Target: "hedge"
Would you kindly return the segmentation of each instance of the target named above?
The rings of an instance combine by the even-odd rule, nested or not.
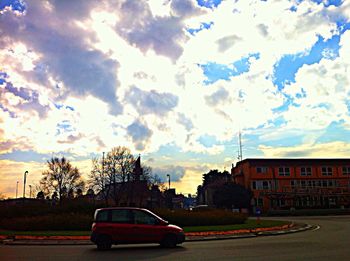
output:
[[[155,213],[171,223],[181,226],[196,226],[219,225],[226,225],[241,224],[245,222],[247,218],[247,215],[240,213],[234,213],[230,211],[222,210],[205,210],[197,212],[185,210],[176,210],[174,211],[166,209],[159,209],[154,211]]]

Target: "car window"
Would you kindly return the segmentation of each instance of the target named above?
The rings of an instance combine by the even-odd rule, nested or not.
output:
[[[157,219],[155,217],[148,213],[141,211],[135,210],[134,213],[134,218],[135,224],[142,224],[155,225],[157,223]]]
[[[101,210],[99,211],[98,211],[96,216],[95,218],[96,222],[107,222],[108,220],[108,211],[106,210]]]
[[[111,222],[118,223],[122,223],[129,224],[133,223],[132,216],[132,214],[130,210],[112,210],[111,221]]]

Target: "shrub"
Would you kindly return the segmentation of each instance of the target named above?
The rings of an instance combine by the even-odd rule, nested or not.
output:
[[[49,230],[90,230],[93,218],[91,215],[89,215],[70,213],[72,214],[53,214],[41,216],[26,217],[22,217],[7,219],[3,219],[1,223],[1,228],[8,230],[24,230],[28,231]]]
[[[222,225],[241,224],[245,222],[247,218],[247,215],[240,213],[234,213],[230,211],[222,210],[210,210],[197,212],[193,211],[183,210],[175,210],[173,211],[165,209],[159,209],[154,211],[155,213],[171,223],[182,226],[191,226]]]

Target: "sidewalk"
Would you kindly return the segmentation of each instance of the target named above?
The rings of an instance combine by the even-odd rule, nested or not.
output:
[[[304,231],[309,230],[315,228],[312,226],[307,224],[295,223],[290,224],[282,226],[266,228],[247,229],[227,231],[195,232],[185,233],[186,237],[186,242],[196,241],[213,240],[233,239],[253,237],[264,236],[270,236],[279,235]],[[18,236],[8,236],[0,235],[0,243],[10,245],[89,245],[93,244],[90,240],[90,236]]]

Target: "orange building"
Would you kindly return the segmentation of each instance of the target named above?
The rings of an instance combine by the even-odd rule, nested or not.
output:
[[[252,204],[253,207],[259,207],[265,211],[272,209],[309,208],[325,208],[350,207],[350,159],[309,159],[305,158],[301,159],[262,159],[252,158],[243,160],[232,166],[231,173],[235,182],[251,190],[253,195]]]

